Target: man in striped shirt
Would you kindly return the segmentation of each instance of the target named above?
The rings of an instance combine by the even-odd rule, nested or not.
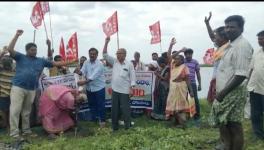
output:
[[[2,67],[0,69],[0,111],[2,112],[3,116],[2,115],[3,120],[3,124],[0,126],[4,127],[8,127],[9,126],[8,123],[9,110],[10,102],[10,92],[12,83],[11,80],[15,73],[12,69],[12,59],[8,56],[3,56],[1,59],[1,63]]]

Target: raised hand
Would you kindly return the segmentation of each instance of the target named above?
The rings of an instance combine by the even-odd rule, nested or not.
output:
[[[6,46],[4,46],[2,52],[0,52],[0,59],[6,54],[8,53],[8,47]]]
[[[212,14],[213,13],[209,12],[209,17],[207,18],[206,16],[204,22],[206,23],[210,23],[209,22],[211,18]]]
[[[110,37],[106,37],[105,40],[103,51],[103,53],[107,53],[107,49],[109,41],[110,41]]]
[[[176,39],[173,37],[171,40],[170,46],[171,45],[172,45],[176,44]]]
[[[8,52],[8,46],[4,46],[3,49],[3,54],[9,53]]]
[[[21,36],[23,34],[23,30],[19,29],[16,31],[16,35],[19,36]]]
[[[110,37],[106,37],[105,41],[107,44],[110,40]]]
[[[47,38],[46,43],[49,47],[51,45],[51,41],[48,39]]]

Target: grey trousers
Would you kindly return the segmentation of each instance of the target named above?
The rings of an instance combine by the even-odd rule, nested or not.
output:
[[[113,91],[112,94],[112,106],[111,110],[112,124],[112,128],[113,130],[117,130],[118,129],[118,125],[119,117],[122,110],[122,116],[124,120],[125,125],[125,129],[128,129],[131,125],[131,120],[130,116],[131,112],[130,107],[130,101],[129,94],[124,94]]]
[[[30,127],[30,113],[32,108],[32,104],[34,100],[36,92],[35,90],[27,90],[16,86],[12,86],[10,96],[11,100],[10,109],[10,136],[17,137],[15,136],[19,136],[19,121],[20,115],[21,113],[22,121],[22,132],[29,133],[31,132]]]

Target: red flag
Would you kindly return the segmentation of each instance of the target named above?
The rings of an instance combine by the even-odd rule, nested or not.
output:
[[[37,30],[37,27],[41,26],[42,22],[43,16],[41,8],[40,2],[38,2],[34,5],[30,19],[32,23],[32,24]]]
[[[117,32],[118,30],[118,22],[117,15],[117,11],[115,11],[113,15],[109,18],[108,17],[107,21],[102,24],[103,30],[103,32],[107,35],[105,36],[110,36]]]
[[[60,56],[61,56],[64,61],[65,59],[65,49],[64,45],[63,38],[61,38],[61,41],[59,49]]]
[[[68,44],[66,50],[66,59],[69,60],[78,60],[78,44],[77,37],[77,33],[75,32],[71,37],[68,42]]]
[[[49,2],[45,1],[41,1],[40,3],[42,12],[43,14],[43,16],[48,12],[50,11]]]
[[[214,52],[214,48],[211,48],[207,50],[203,58],[205,64],[207,64],[212,65],[214,61],[213,56]]]
[[[160,26],[160,22],[158,21],[154,24],[149,26],[150,31],[152,36],[151,40],[151,44],[154,44],[162,42],[161,41],[161,35]]]

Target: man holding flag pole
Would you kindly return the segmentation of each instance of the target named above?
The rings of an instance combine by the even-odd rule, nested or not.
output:
[[[131,127],[130,106],[130,99],[133,95],[133,88],[135,87],[136,77],[134,68],[133,64],[129,61],[125,61],[126,55],[126,49],[122,48],[119,48],[116,53],[117,57],[116,59],[108,55],[107,50],[108,44],[110,40],[110,36],[105,39],[105,43],[103,51],[103,56],[106,61],[113,65],[112,80],[112,106],[111,110],[112,126],[113,131],[117,131],[119,127],[118,126],[118,121],[120,114],[121,110],[122,112],[125,125],[125,129],[129,129]]]
[[[54,52],[53,39],[52,33],[51,20],[50,11],[49,2],[43,1],[38,1],[40,2],[36,2],[33,8],[32,13],[30,18],[31,22],[35,29],[34,28],[34,32],[33,43],[35,43],[36,29],[38,29],[39,26],[41,26],[43,20],[46,35],[47,41],[48,39],[48,37],[47,30],[45,22],[44,17],[47,12],[49,12],[50,27],[51,33],[51,37],[52,47],[49,51],[48,49],[48,59],[51,60],[53,59],[52,56]]]
[[[119,49],[119,39],[118,28],[118,24],[117,11],[115,11],[113,15],[109,18],[108,17],[107,21],[102,24],[103,30],[103,31],[107,37],[109,37],[115,33],[117,33],[117,49]]]

